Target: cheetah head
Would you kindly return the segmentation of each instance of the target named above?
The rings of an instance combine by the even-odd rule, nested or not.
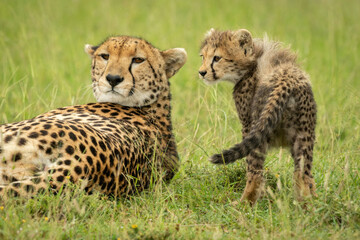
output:
[[[199,70],[199,77],[204,80],[205,83],[212,84],[221,81],[229,81],[235,83],[243,77],[250,68],[256,64],[253,48],[253,42],[252,37],[249,31],[245,29],[241,29],[236,31],[225,31],[223,32],[212,29],[207,32],[201,46],[200,55],[202,58],[202,64]]]
[[[143,39],[125,36],[119,36],[115,37],[110,37],[101,44],[97,46],[85,45],[85,51],[89,54],[92,59],[92,83],[94,95],[98,102],[108,102],[117,103],[124,106],[139,107],[149,105],[156,102],[161,92],[167,89],[169,85],[167,80],[171,77],[183,66],[186,61],[187,55],[185,50],[181,48],[175,48],[164,51],[160,51]]]

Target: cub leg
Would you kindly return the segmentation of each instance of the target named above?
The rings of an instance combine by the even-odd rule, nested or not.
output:
[[[295,141],[292,147],[291,153],[294,160],[294,187],[297,201],[302,201],[306,198],[313,196],[317,196],[315,192],[316,188],[314,179],[311,173],[312,168],[313,154],[314,139],[310,134],[302,133],[297,136]]]
[[[259,197],[261,197],[264,190],[263,167],[266,155],[266,148],[264,145],[263,147],[252,150],[246,159],[247,165],[247,180],[245,188],[242,196],[240,201],[249,201],[250,205],[254,205]]]

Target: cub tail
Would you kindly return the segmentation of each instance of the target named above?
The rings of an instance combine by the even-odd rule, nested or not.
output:
[[[242,142],[235,145],[229,149],[223,151],[222,153],[213,155],[209,159],[210,162],[216,164],[228,164],[234,162],[238,159],[245,157],[253,150],[260,146],[270,137],[281,118],[283,110],[289,98],[290,92],[291,92],[290,85],[283,81],[275,86],[270,93],[266,102],[262,110],[259,118],[252,126],[250,132],[248,136],[244,138]]]

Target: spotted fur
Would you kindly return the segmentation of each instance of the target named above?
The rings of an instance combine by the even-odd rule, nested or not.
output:
[[[316,105],[313,95],[308,75],[296,64],[296,55],[287,48],[283,47],[282,44],[264,39],[253,39],[249,31],[242,29],[235,31],[219,31],[211,29],[207,34],[201,46],[201,54],[203,58],[203,63],[199,70],[200,77],[207,83],[215,83],[221,81],[229,81],[235,84],[233,95],[238,115],[243,126],[242,134],[243,138],[242,142],[223,152],[212,156],[209,160],[215,164],[228,164],[246,156],[247,166],[247,183],[242,198],[254,204],[261,194],[264,185],[263,174],[263,166],[267,149],[272,146],[289,146],[295,165],[295,190],[299,200],[310,195],[315,195],[315,184],[311,172],[313,156],[313,149],[315,138],[316,112]]]
[[[3,199],[8,196],[32,196],[37,193],[47,191],[58,192],[60,188],[70,182],[77,183],[81,181],[86,192],[96,190],[108,195],[119,196],[143,190],[149,186],[153,172],[157,172],[166,180],[171,179],[179,166],[179,161],[174,138],[172,133],[169,78],[182,67],[186,60],[186,52],[182,49],[172,49],[165,51],[160,51],[144,40],[126,36],[110,37],[98,46],[86,45],[85,49],[92,59],[92,78],[94,94],[99,103],[60,108],[41,115],[32,119],[0,126],[0,195]]]

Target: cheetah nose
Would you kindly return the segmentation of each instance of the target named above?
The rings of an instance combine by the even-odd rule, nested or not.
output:
[[[120,75],[114,75],[108,74],[106,77],[107,80],[111,86],[112,87],[114,87],[119,84],[124,80],[124,78],[119,76]]]
[[[207,71],[199,71],[199,74],[204,77],[206,75]]]

